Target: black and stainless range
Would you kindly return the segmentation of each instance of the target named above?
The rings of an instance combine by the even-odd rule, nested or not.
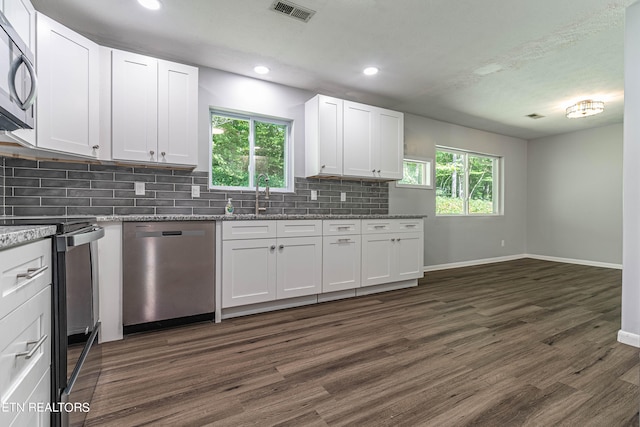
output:
[[[52,387],[51,396],[53,407],[51,422],[52,426],[80,426],[84,424],[88,407],[100,373],[101,352],[98,343],[100,324],[97,311],[98,305],[97,274],[97,240],[104,236],[104,230],[96,224],[96,219],[92,217],[44,217],[8,217],[0,220],[1,225],[56,225],[56,232],[52,246],[53,263],[52,376]]]

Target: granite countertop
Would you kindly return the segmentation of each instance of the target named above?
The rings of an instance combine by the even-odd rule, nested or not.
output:
[[[96,217],[99,222],[119,222],[162,221],[186,221],[197,220],[201,221],[254,220],[291,220],[344,219],[401,219],[424,218],[428,215],[406,215],[408,214],[386,215],[317,215],[313,214],[309,215],[271,214],[262,214],[258,215],[250,214],[226,215],[169,215],[120,215],[100,216]]]
[[[55,235],[56,231],[56,226],[0,226],[0,249],[3,249],[12,246],[24,243]]]

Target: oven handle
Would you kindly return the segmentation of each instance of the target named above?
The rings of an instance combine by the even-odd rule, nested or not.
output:
[[[97,226],[93,226],[90,231],[84,232],[79,232],[63,234],[57,237],[64,239],[67,247],[73,247],[83,245],[99,239],[105,236],[105,232],[103,227]]]

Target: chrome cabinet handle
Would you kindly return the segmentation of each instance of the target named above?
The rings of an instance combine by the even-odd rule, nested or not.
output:
[[[284,245],[280,244],[282,245],[279,245],[279,249],[281,250],[284,249]]]
[[[273,250],[275,250],[276,246],[275,245],[271,245],[270,249]]]
[[[373,169],[372,172],[375,173],[376,171],[377,170]]]
[[[339,241],[337,242],[342,243],[346,243],[351,242],[351,239],[347,238],[342,238],[337,240]]]
[[[164,151],[162,151],[161,154],[164,158],[166,156],[166,152]]]
[[[27,342],[27,345],[34,345],[34,346],[30,351],[18,353],[15,354],[16,357],[25,357],[25,359],[30,359],[42,345],[46,340],[48,336],[45,334],[37,341],[31,341]]]
[[[338,226],[337,229],[340,230],[348,230],[349,228],[349,226]]]
[[[326,168],[326,165],[322,165],[321,168],[322,169]]]
[[[394,238],[392,238],[391,241],[394,242],[397,240]]]
[[[94,145],[93,144],[92,149],[97,150],[100,148],[99,145]]]
[[[402,239],[398,238],[397,241],[400,242],[401,240]]]
[[[152,157],[155,153],[155,151],[151,150],[149,152]]]
[[[376,229],[381,229],[386,227],[383,225],[374,225],[375,230]]]
[[[377,173],[380,174],[381,170],[379,169],[378,168]]]
[[[406,224],[407,229],[408,228],[411,228],[416,227],[416,224]]]
[[[34,278],[42,273],[48,269],[48,265],[44,265],[44,266],[37,268],[28,268],[26,273],[21,273],[17,274],[17,278],[25,278],[29,280]]]

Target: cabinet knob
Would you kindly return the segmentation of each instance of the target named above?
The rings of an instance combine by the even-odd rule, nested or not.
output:
[[[326,168],[326,165],[322,165],[321,168],[322,169]]]
[[[376,171],[377,170],[373,169],[372,172],[375,173]]]
[[[378,168],[377,173],[380,174],[381,170],[379,169]]]
[[[284,249],[284,245],[280,244],[282,245],[279,245],[279,249],[281,250]]]
[[[152,157],[155,153],[155,151],[151,150],[149,152]]]
[[[271,250],[275,250],[276,246],[274,245],[273,244],[270,248]]]
[[[167,152],[163,151],[161,153],[162,157],[165,157],[166,153]]]
[[[94,145],[91,147],[95,150],[98,150],[99,149],[99,145]]]
[[[394,238],[392,238],[391,241],[394,242],[397,240]]]
[[[399,238],[397,240],[399,243],[401,239]]]

